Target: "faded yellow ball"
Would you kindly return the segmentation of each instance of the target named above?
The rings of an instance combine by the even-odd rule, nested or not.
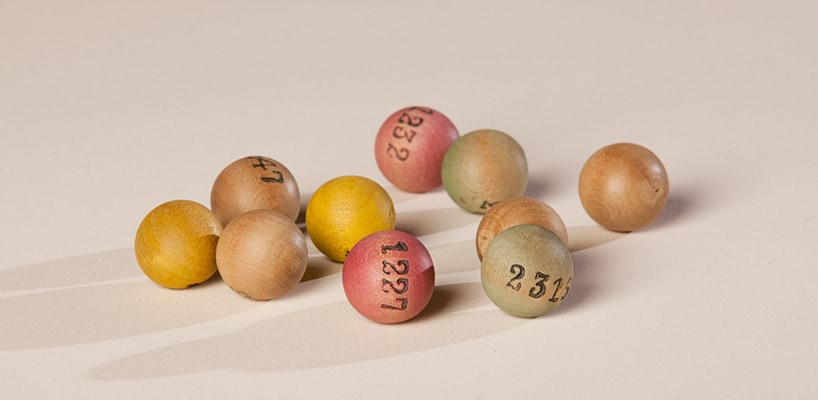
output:
[[[196,202],[185,200],[174,200],[158,206],[145,216],[137,231],[135,242],[136,259],[144,273],[157,284],[168,288],[183,289],[205,281],[216,272],[215,252],[218,239],[222,231],[222,227],[216,215],[204,206]]]
[[[320,186],[308,203],[306,213],[306,223],[307,231],[316,248],[332,260],[338,262],[343,262],[352,247],[361,239],[372,233],[395,229],[395,213],[392,199],[379,184],[367,178],[358,176],[342,176],[331,180]]]

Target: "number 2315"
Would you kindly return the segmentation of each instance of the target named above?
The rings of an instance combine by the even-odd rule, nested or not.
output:
[[[549,280],[551,276],[538,271],[535,274],[535,283],[528,291],[528,296],[537,299],[542,298],[547,291],[546,284]],[[522,287],[522,283],[518,281],[524,278],[526,271],[522,265],[517,264],[513,264],[509,271],[515,275],[506,283],[505,287],[515,291],[520,291]],[[563,279],[559,278],[551,282],[555,287],[553,294],[548,300],[552,302],[560,301],[566,297],[570,288],[572,278],[568,278],[567,282],[565,282],[565,290],[561,297],[558,295],[563,285]]]

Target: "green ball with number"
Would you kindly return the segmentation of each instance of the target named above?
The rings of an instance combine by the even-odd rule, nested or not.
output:
[[[489,244],[481,264],[481,278],[483,287],[490,300],[502,310],[514,316],[531,318],[543,315],[556,308],[568,294],[573,280],[573,264],[570,252],[565,244],[556,234],[539,226],[526,224],[512,227],[500,233]]]
[[[441,177],[444,188],[452,200],[460,207],[471,213],[484,214],[495,204],[501,201],[523,196],[528,183],[528,168],[525,154],[519,143],[506,133],[497,130],[486,129],[471,132],[455,140],[449,147],[443,159],[441,167]]]

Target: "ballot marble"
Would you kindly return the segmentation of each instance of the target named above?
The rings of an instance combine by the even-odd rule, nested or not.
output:
[[[395,228],[395,216],[394,204],[388,193],[377,183],[371,179],[359,176],[342,176],[327,181],[319,187],[308,202],[306,213],[306,225],[309,236],[316,248],[333,261],[343,262],[351,248],[360,240],[366,236],[376,232]]]
[[[223,280],[236,292],[246,297],[256,300],[269,300],[281,297],[291,291],[299,282],[305,273],[308,257],[308,252],[305,238],[299,227],[287,216],[279,212],[267,209],[259,209],[242,214],[232,220],[224,229],[217,246],[216,259],[219,272]]]
[[[292,173],[280,162],[271,158],[262,156],[249,156],[235,161],[223,169],[214,182],[211,191],[211,206],[213,211],[219,218],[223,226],[227,225],[232,219],[243,213],[258,209],[270,209],[280,212],[294,221],[299,213],[301,201],[299,187]]]
[[[449,146],[459,135],[455,126],[444,114],[432,108],[417,106],[400,109],[388,117],[379,130],[375,144],[375,153],[377,165],[385,177],[398,188],[405,191],[419,193],[431,191],[441,186],[441,162]]]
[[[205,281],[215,273],[217,268],[215,257],[217,243],[222,232],[222,227],[216,215],[204,206],[196,202],[188,200],[173,200],[157,206],[146,215],[138,227],[135,239],[135,253],[137,262],[142,270],[152,281],[167,288],[184,289]]]
[[[478,227],[475,241],[478,256],[481,260],[490,242],[501,232],[516,225],[527,224],[539,225],[555,233],[567,246],[568,242],[567,230],[562,219],[554,209],[544,202],[537,199],[526,197],[520,197],[502,201],[490,208],[482,218]]]
[[[342,280],[346,297],[355,310],[368,319],[379,323],[390,324],[404,322],[418,315],[428,304],[433,294],[435,282],[435,272],[431,255],[423,244],[413,236],[405,232],[391,230],[374,233],[359,241],[352,249],[346,259],[342,272]]]
[[[559,306],[568,294],[572,283],[574,270],[571,255],[567,247],[557,235],[541,226],[526,224],[514,226],[502,232],[491,241],[481,262],[481,279],[484,290],[490,300],[499,308],[509,314],[520,317],[536,317],[544,315]]]
[[[650,150],[640,145],[631,143],[617,143],[604,147],[593,154],[586,162],[581,171],[579,181],[579,194],[582,205],[590,217],[600,225],[612,231],[628,232],[643,228],[656,219],[666,205],[669,194],[669,181],[665,167],[658,157]]]
[[[443,185],[449,196],[458,206],[472,213],[484,213],[495,204],[503,200],[522,196],[526,189],[528,178],[528,168],[525,153],[517,141],[504,132],[488,129],[471,132],[458,138],[448,149],[442,163],[441,174]]]

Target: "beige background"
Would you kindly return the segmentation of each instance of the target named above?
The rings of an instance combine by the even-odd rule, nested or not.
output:
[[[818,2],[806,1],[424,2],[200,2],[0,1],[0,398],[116,397],[449,398],[818,398],[818,249],[818,158],[814,155],[818,140]],[[313,250],[307,278],[290,296],[273,302],[253,302],[234,294],[218,279],[187,291],[163,290],[146,280],[133,259],[132,240],[139,221],[156,204],[179,197],[208,204],[210,185],[222,168],[242,155],[261,154],[279,159],[295,174],[305,196],[331,177],[357,173],[387,184],[377,169],[371,149],[379,124],[395,109],[418,103],[446,112],[462,133],[481,128],[500,128],[516,138],[527,152],[531,174],[528,194],[549,202],[567,222],[577,273],[571,294],[557,311],[535,321],[508,317],[488,302],[479,283],[479,266],[472,242],[479,217],[460,211],[441,190],[417,197],[391,189],[399,215],[398,227],[416,234],[433,251],[439,283],[431,305],[417,320],[398,326],[378,326],[357,315],[344,299],[338,268]],[[663,159],[671,178],[670,202],[660,220],[643,231],[623,236],[596,228],[579,203],[576,184],[581,164],[598,147],[617,141],[639,142]]]

